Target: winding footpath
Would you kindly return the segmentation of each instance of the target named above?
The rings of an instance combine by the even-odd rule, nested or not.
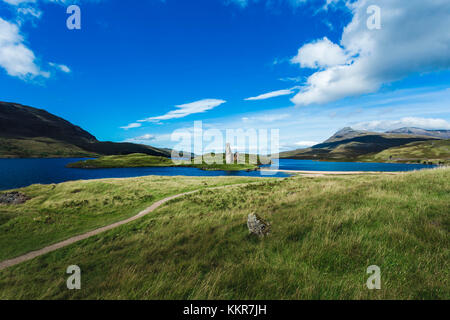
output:
[[[68,239],[29,253],[19,256],[18,257],[0,262],[0,271],[9,267],[17,265],[21,263],[60,249],[80,241],[110,230],[139,219],[147,215],[166,203],[172,200],[204,190],[211,190],[229,187],[244,186],[252,183],[228,185],[210,188],[204,188],[171,196],[158,201],[136,215],[130,218],[87,232],[83,234],[72,237]]]

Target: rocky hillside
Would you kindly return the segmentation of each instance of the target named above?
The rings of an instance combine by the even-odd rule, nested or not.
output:
[[[388,131],[387,133],[401,134],[416,135],[429,136],[438,138],[443,139],[450,139],[450,130],[427,130],[419,128],[407,127],[403,128],[397,129],[396,130]]]
[[[137,153],[141,153],[158,156],[169,156],[171,152],[149,146],[130,143],[100,142],[90,133],[64,119],[51,114],[44,110],[34,108],[14,103],[0,102],[0,157],[77,157],[101,155],[115,155]]]

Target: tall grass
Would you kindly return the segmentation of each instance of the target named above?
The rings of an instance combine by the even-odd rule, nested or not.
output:
[[[111,179],[69,182],[60,184],[44,185],[34,185],[20,190],[32,199],[22,205],[0,205],[0,260],[11,258],[90,230],[122,220],[134,215],[162,198],[188,191],[229,184],[257,181],[258,178],[220,177],[209,178],[183,177],[149,177],[122,179]]]
[[[7,270],[0,273],[0,298],[5,299],[208,299],[450,299],[449,283],[450,169],[438,169],[394,176],[376,175],[307,178],[299,177],[275,181],[265,180],[256,185],[196,193],[173,201],[146,218]],[[250,212],[255,212],[271,223],[271,235],[261,239],[248,233],[245,220]],[[65,288],[65,269],[72,264],[80,265],[82,272],[82,290],[70,291]],[[377,265],[381,268],[382,290],[368,290],[365,284],[368,277],[366,270],[369,265]]]

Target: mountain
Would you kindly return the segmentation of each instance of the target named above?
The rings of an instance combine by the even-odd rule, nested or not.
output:
[[[357,137],[366,135],[368,133],[367,131],[363,131],[355,130],[350,127],[347,127],[342,129],[337,132],[331,137],[324,142],[325,143],[329,143],[339,141],[346,139],[356,138]]]
[[[122,154],[141,153],[158,156],[171,156],[169,151],[149,146],[129,143],[102,142],[97,140],[95,136],[66,120],[47,112],[47,111],[26,106],[14,103],[0,102],[0,157],[87,157],[101,155],[115,155]]]
[[[450,139],[450,130],[428,130],[419,128],[409,127],[405,127],[403,128],[402,128],[386,132],[387,133],[401,134],[416,135],[428,136],[443,139]]]
[[[325,160],[334,161],[356,161],[360,157],[365,155],[374,154],[393,147],[396,147],[419,141],[437,140],[438,138],[428,135],[422,135],[410,133],[399,133],[391,132],[381,133],[365,131],[360,131],[347,127],[337,132],[331,137],[322,143],[306,149],[301,149],[280,153],[280,158]]]

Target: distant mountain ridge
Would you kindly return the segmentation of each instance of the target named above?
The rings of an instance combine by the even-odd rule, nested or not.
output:
[[[390,148],[402,146],[414,142],[444,139],[450,135],[450,130],[429,130],[417,128],[403,128],[382,133],[358,130],[347,127],[338,131],[331,137],[322,143],[318,144],[306,149],[299,149],[280,153],[280,158],[305,159],[310,159],[336,161],[357,161],[359,157],[377,153]]]
[[[15,103],[0,102],[0,157],[67,157],[76,156],[115,155],[135,153],[142,153],[151,155],[168,157],[171,153],[167,150],[144,145],[129,143],[101,142],[95,136],[68,121],[43,110]]]
[[[395,129],[397,130],[388,131],[385,133],[404,134],[416,135],[429,136],[444,139],[450,139],[450,130],[428,130],[419,128],[411,127],[403,127],[405,128]]]

